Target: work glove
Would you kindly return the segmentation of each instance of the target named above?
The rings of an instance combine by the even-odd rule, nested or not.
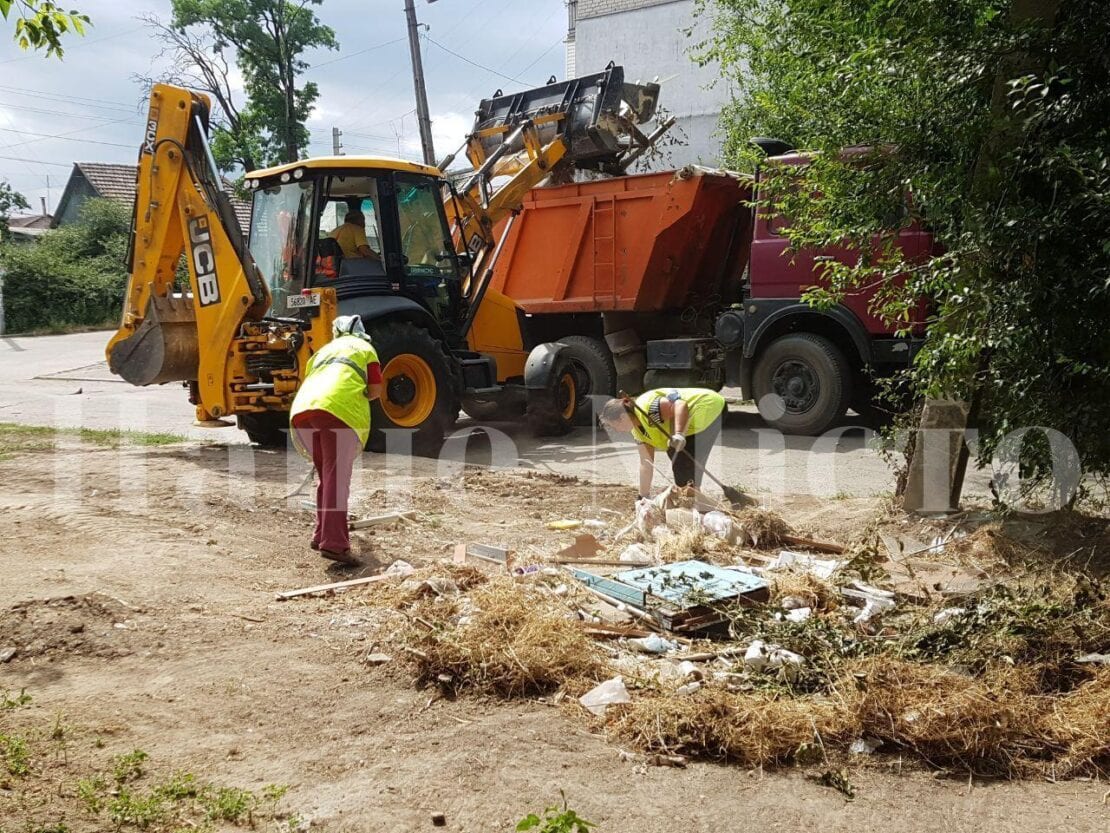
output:
[[[687,443],[687,439],[685,435],[681,433],[676,433],[671,436],[669,443],[669,448],[676,454],[681,453],[685,448]]]

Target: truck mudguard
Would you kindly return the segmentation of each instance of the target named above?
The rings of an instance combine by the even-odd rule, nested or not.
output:
[[[524,372],[524,379],[526,390],[540,390],[548,388],[553,382],[559,366],[559,358],[566,345],[559,343],[547,342],[537,346],[529,353]]]
[[[745,316],[747,322],[744,332],[744,357],[748,359],[753,357],[762,338],[774,324],[792,316],[821,317],[830,318],[844,329],[854,344],[859,359],[866,364],[872,361],[871,339],[863,324],[853,312],[843,305],[838,305],[827,310],[819,310],[795,299],[749,299],[746,304],[755,306],[757,311]]]

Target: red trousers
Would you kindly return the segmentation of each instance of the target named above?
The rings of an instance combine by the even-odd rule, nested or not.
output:
[[[344,554],[350,550],[348,527],[348,503],[354,462],[363,449],[357,433],[332,414],[321,410],[312,410],[297,414],[293,421],[293,426],[303,447],[311,452],[313,463],[319,478],[316,495],[317,520],[312,544],[321,549]]]

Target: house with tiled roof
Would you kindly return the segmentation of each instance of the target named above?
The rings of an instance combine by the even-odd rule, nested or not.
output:
[[[24,216],[16,216],[8,218],[7,224],[9,237],[14,242],[30,242],[43,235],[52,226],[52,216],[46,213],[38,215]]]
[[[97,198],[109,199],[130,205],[134,204],[138,166],[134,164],[76,162],[54,213],[54,227],[74,223],[78,218],[82,207],[87,200]],[[243,231],[248,233],[250,222],[250,204],[232,196],[231,201]]]

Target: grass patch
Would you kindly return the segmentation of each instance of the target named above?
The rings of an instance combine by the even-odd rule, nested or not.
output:
[[[188,441],[184,436],[169,433],[124,431],[119,429],[59,428],[44,426],[32,426],[13,423],[0,423],[0,459],[6,459],[18,454],[53,450],[58,440],[64,438],[76,438],[83,443],[100,447],[115,448],[131,446],[140,447],[164,446]]]

